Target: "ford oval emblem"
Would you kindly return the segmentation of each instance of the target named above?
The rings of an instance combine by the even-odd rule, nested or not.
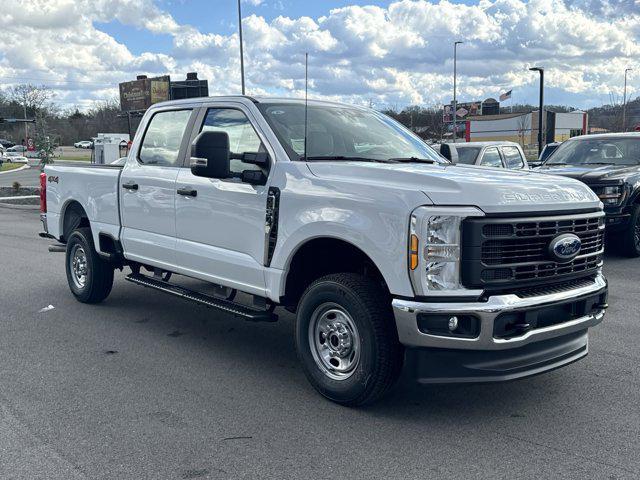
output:
[[[581,249],[581,240],[577,235],[568,233],[554,237],[549,244],[549,253],[552,259],[558,262],[567,262],[573,260],[579,253]]]

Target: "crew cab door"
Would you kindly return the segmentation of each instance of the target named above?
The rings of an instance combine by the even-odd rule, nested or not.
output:
[[[189,141],[186,131],[190,133],[194,114],[193,109],[166,109],[155,112],[146,125],[140,125],[144,130],[134,159],[129,158],[122,172],[120,183],[120,196],[122,232],[122,238],[125,254],[128,259],[161,267],[169,267],[175,264],[175,245],[176,241],[175,214],[176,181]]]
[[[246,183],[240,177],[243,170],[261,170],[258,166],[231,159],[231,169],[235,178],[221,179],[199,177],[192,174],[188,163],[179,171],[176,186],[177,195],[176,202],[176,261],[184,274],[247,292],[261,295],[265,295],[265,220],[268,189],[267,182],[268,168],[261,169],[265,175],[261,185]],[[203,130],[223,131],[228,134],[231,153],[264,152],[266,143],[256,127],[250,112],[241,104],[227,104],[203,109],[196,123],[192,139]]]

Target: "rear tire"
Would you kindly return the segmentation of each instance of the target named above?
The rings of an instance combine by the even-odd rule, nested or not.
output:
[[[640,204],[633,207],[628,228],[621,233],[621,245],[623,254],[629,257],[640,257]]]
[[[90,228],[82,227],[73,231],[69,237],[66,249],[66,274],[70,290],[79,302],[92,304],[102,302],[110,293],[113,285],[114,271],[113,266],[101,258],[95,249]]]
[[[399,343],[389,296],[374,280],[357,274],[342,273],[325,276],[312,283],[307,289],[300,300],[296,323],[296,342],[297,352],[308,380],[320,394],[337,403],[348,406],[357,406],[373,403],[390,390],[397,380],[401,372],[404,354],[403,347]]]

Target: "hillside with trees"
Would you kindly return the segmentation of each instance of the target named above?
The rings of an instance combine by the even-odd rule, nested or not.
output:
[[[90,139],[100,133],[116,133],[128,132],[127,118],[120,116],[119,102],[116,98],[108,99],[96,103],[90,108],[84,111],[74,108],[63,109],[57,104],[52,90],[45,86],[24,84],[0,90],[0,118],[28,118],[35,119],[35,124],[28,124],[29,136],[33,138],[50,138],[59,145],[70,145],[80,140]],[[448,126],[442,122],[442,108],[411,105],[402,109],[388,108],[382,110],[426,139],[439,142],[448,131]],[[589,125],[615,132],[622,130],[622,104],[613,102],[609,104],[589,109]],[[0,123],[0,137],[9,139],[18,144],[22,143],[25,131],[24,124]],[[627,131],[640,123],[640,96],[627,103]],[[536,105],[519,104],[500,109],[502,113],[528,112],[537,109]],[[545,109],[558,112],[568,112],[577,110],[571,106],[549,105]],[[132,134],[134,134],[140,119],[132,118]]]

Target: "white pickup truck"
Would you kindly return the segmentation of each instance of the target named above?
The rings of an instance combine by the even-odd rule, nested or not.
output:
[[[602,321],[607,304],[607,284],[602,272],[604,226],[602,206],[597,196],[580,181],[528,172],[453,165],[395,121],[373,110],[328,102],[242,97],[195,99],[156,104],[145,113],[124,166],[47,166],[41,177],[43,234],[66,244],[66,272],[71,291],[80,302],[98,303],[110,295],[115,269],[130,268],[129,281],[255,321],[275,321],[278,306],[296,313],[296,347],[307,378],[321,394],[340,404],[359,405],[376,400],[392,386],[404,365],[419,382],[507,381],[558,368],[587,355],[588,329]],[[200,280],[207,288],[188,288],[175,282],[176,274]]]

